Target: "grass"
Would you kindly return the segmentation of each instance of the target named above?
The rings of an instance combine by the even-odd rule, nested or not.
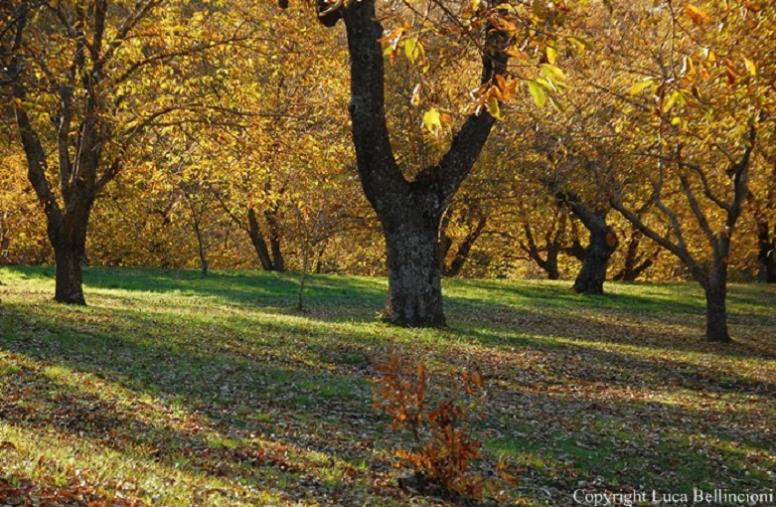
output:
[[[303,315],[292,310],[296,286],[293,275],[220,272],[203,279],[194,272],[88,268],[86,275],[87,308],[54,305],[52,268],[7,268],[0,270],[0,474],[0,494],[22,484],[39,492],[71,492],[86,486],[97,497],[137,499],[151,505],[406,505],[411,499],[397,487],[391,454],[403,437],[390,432],[386,420],[370,406],[370,358],[397,350],[427,362],[435,377],[447,377],[457,367],[476,361],[485,373],[490,385],[489,419],[481,430],[490,457],[507,456],[521,477],[509,495],[519,505],[570,504],[573,490],[627,491],[633,488],[672,492],[719,488],[735,491],[763,491],[775,484],[776,453],[773,423],[776,418],[776,289],[764,286],[732,285],[729,298],[732,345],[710,344],[702,339],[704,300],[695,284],[607,284],[608,296],[590,298],[574,295],[567,282],[525,281],[448,281],[446,285],[448,330],[415,330],[391,327],[376,320],[387,284],[382,280],[356,277],[313,276],[307,296],[310,309]],[[443,505],[442,499],[415,498],[416,505]]]

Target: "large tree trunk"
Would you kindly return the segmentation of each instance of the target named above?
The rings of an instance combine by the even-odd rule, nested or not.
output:
[[[407,209],[384,226],[386,242],[389,283],[389,292],[385,309],[385,319],[396,324],[412,326],[445,326],[445,319],[443,311],[441,282],[442,276],[438,238],[439,214],[421,217],[412,209]]]
[[[707,305],[706,312],[706,335],[708,339],[712,341],[727,342],[731,341],[728,331],[727,323],[726,302],[726,287],[727,267],[724,261],[713,266],[709,275],[709,278],[705,286],[705,292]]]
[[[449,149],[436,164],[422,169],[411,182],[404,175],[394,155],[386,122],[384,88],[384,55],[380,41],[384,31],[378,20],[374,0],[360,0],[332,10],[323,0],[317,3],[322,22],[328,26],[335,24],[340,17],[344,18],[350,56],[351,100],[348,107],[359,175],[366,196],[380,219],[386,239],[389,289],[385,313],[386,319],[397,324],[416,326],[434,326],[444,324],[441,288],[441,267],[438,238],[441,215],[471,170],[495,123],[495,118],[486,110],[469,115],[452,140]],[[495,76],[506,72],[509,35],[489,26],[483,33],[485,52],[482,56],[482,84],[495,83]]]

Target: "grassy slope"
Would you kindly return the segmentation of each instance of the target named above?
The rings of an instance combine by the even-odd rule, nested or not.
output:
[[[773,486],[776,463],[773,423],[776,418],[776,292],[773,287],[733,285],[729,304],[734,345],[712,345],[702,341],[703,299],[695,285],[608,284],[609,296],[588,299],[572,294],[566,282],[450,281],[446,287],[449,331],[391,328],[374,320],[386,287],[382,280],[350,277],[314,277],[310,286],[308,314],[292,312],[295,284],[290,276],[246,273],[218,273],[204,280],[192,272],[90,269],[86,277],[88,308],[71,308],[53,304],[51,268],[0,269],[0,438],[0,478],[11,484],[33,484],[40,489],[73,488],[80,484],[107,494],[139,498],[155,505],[330,504],[404,505],[408,498],[393,486],[397,472],[389,467],[391,450],[400,440],[370,408],[369,357],[385,349],[399,349],[424,359],[439,377],[470,360],[478,362],[491,381],[490,419],[483,432],[491,455],[505,454],[520,466],[521,481],[511,494],[523,504],[570,504],[570,491],[581,485],[589,489],[648,488],[671,491],[700,487],[726,487],[737,492]]]

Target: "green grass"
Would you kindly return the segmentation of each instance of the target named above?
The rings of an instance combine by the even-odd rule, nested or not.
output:
[[[776,454],[773,423],[776,418],[776,289],[758,285],[732,285],[729,300],[732,345],[710,344],[702,339],[704,300],[694,284],[608,284],[606,297],[581,297],[570,291],[568,282],[524,281],[448,281],[445,288],[449,330],[415,330],[391,327],[376,320],[387,287],[384,279],[320,276],[311,278],[307,313],[294,312],[296,281],[293,276],[244,272],[215,273],[205,279],[195,272],[88,268],[86,275],[87,308],[54,305],[52,268],[7,268],[0,270],[0,466],[0,484],[26,484],[43,491],[86,484],[98,494],[139,499],[150,505],[406,505],[410,498],[396,487],[391,454],[404,437],[390,432],[385,418],[370,408],[370,359],[396,350],[428,363],[434,378],[447,378],[454,369],[476,361],[489,380],[488,419],[481,431],[489,457],[507,456],[519,473],[520,481],[509,493],[516,504],[568,504],[576,487],[604,491],[648,489],[671,492],[724,487],[732,491],[760,491],[775,484]],[[415,504],[440,505],[441,499],[420,498]]]

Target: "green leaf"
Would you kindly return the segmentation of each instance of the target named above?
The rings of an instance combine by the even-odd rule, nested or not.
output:
[[[528,90],[536,106],[540,107],[544,107],[546,103],[547,97],[543,87],[538,83],[534,81],[527,81]]]

